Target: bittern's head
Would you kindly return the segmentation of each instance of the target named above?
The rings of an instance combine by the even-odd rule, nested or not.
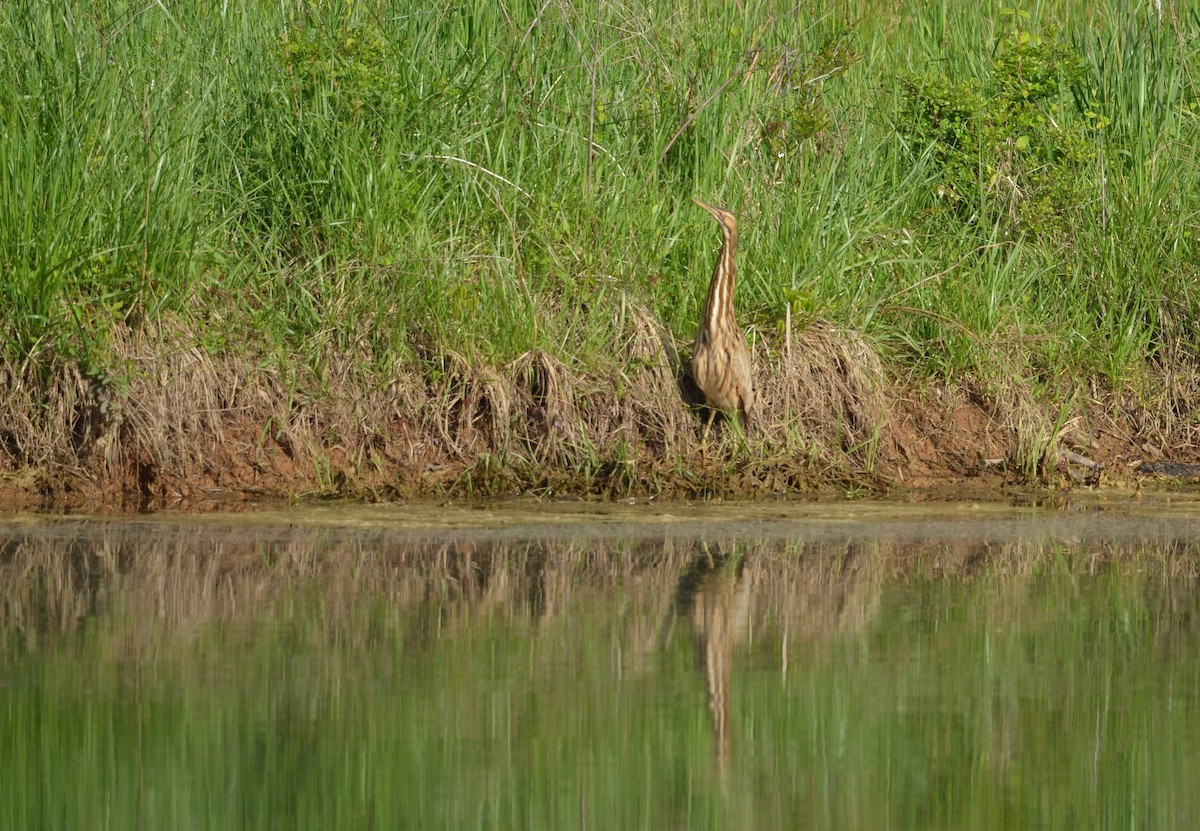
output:
[[[693,201],[699,206],[711,214],[727,233],[731,236],[736,236],[737,230],[737,220],[733,213],[725,209],[712,206],[693,196]]]

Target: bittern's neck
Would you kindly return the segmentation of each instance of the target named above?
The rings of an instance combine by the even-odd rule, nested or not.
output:
[[[736,233],[732,234],[723,227],[723,244],[711,280],[703,319],[709,332],[718,331],[723,328],[734,326],[733,296],[736,271],[734,258],[737,240]]]

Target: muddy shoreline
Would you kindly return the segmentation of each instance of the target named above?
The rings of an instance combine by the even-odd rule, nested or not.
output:
[[[0,368],[9,393],[0,403],[0,510],[38,508],[116,511],[178,509],[250,499],[315,497],[372,500],[503,497],[750,499],[801,495],[987,492],[999,495],[1014,489],[1069,489],[1183,481],[1171,465],[1198,461],[1193,401],[1197,373],[1173,368],[1152,395],[1128,396],[1066,389],[1046,401],[1027,390],[906,380],[855,333],[818,323],[779,343],[759,334],[755,347],[759,404],[754,428],[745,438],[719,426],[706,441],[683,351],[645,315],[619,336],[615,347],[629,357],[625,369],[580,370],[544,353],[529,353],[506,365],[475,367],[453,354],[416,366],[396,366],[385,378],[365,372],[351,355],[331,355],[321,367],[264,367],[245,357],[219,357],[181,347],[143,358],[128,344],[129,378],[120,384],[83,376],[70,366],[48,373],[44,367]]]

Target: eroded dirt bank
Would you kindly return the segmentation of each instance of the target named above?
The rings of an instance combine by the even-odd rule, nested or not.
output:
[[[753,430],[745,441],[716,428],[705,444],[684,355],[646,316],[615,338],[623,366],[607,371],[578,370],[545,353],[529,353],[502,367],[474,367],[453,354],[417,367],[399,365],[384,379],[353,355],[331,356],[319,366],[284,367],[240,357],[217,358],[184,346],[151,357],[127,344],[128,379],[118,382],[40,366],[0,367],[0,505],[81,504],[119,509],[169,507],[216,495],[255,494],[389,498],[431,494],[492,496],[529,492],[606,496],[747,497],[838,489],[933,488],[957,483],[1074,486],[1135,480],[1157,461],[1196,461],[1196,369],[1165,371],[1156,393],[1126,400],[1079,387],[1047,402],[1016,385],[994,389],[903,381],[858,335],[818,322],[789,337],[758,337],[755,346],[757,408]]]

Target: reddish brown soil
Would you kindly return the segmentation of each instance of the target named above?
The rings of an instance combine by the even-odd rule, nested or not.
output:
[[[379,444],[368,472],[342,447],[323,447],[322,472],[314,470],[311,459],[298,459],[285,442],[258,443],[264,424],[249,416],[225,423],[224,441],[212,444],[203,468],[189,475],[133,460],[114,479],[88,473],[84,467],[61,471],[58,483],[47,482],[48,472],[25,470],[0,475],[0,511],[38,509],[131,510],[237,508],[239,504],[265,497],[317,496],[363,498],[400,498],[424,495],[502,495],[530,491],[549,493],[556,478],[568,489],[572,481],[569,471],[548,472],[540,481],[521,481],[516,473],[500,477],[494,490],[470,476],[478,460],[451,451],[439,437],[418,434],[408,424],[393,423],[394,432]],[[896,396],[888,409],[874,471],[862,475],[861,485],[875,491],[993,492],[1031,484],[1029,477],[1013,466],[1013,431],[986,405],[962,390],[924,388],[918,393]],[[1173,453],[1140,441],[1133,420],[1104,417],[1100,428],[1089,432],[1073,431],[1062,443],[1103,466],[1099,475],[1062,461],[1043,470],[1035,485],[1061,487],[1128,482],[1137,478],[1136,463],[1166,458],[1195,462],[1196,454],[1177,447]],[[643,446],[638,453],[647,469],[643,483],[600,494],[580,477],[579,497],[646,494],[683,497],[724,495],[708,478],[729,477],[730,466],[738,467],[738,451],[717,439],[713,444],[723,449],[717,462],[694,459],[696,480],[680,483],[674,474],[655,479],[656,448]],[[815,475],[790,490],[812,493],[855,485],[841,476],[827,482]],[[768,487],[732,495],[764,496],[782,490]]]
[[[746,498],[827,491],[896,491],[1090,486],[1138,481],[1139,462],[1197,461],[1193,387],[1174,380],[1156,397],[1132,405],[1096,394],[1040,404],[1021,394],[898,380],[856,335],[817,322],[782,344],[757,339],[755,428],[744,442],[718,423],[706,444],[695,399],[674,344],[646,316],[616,338],[631,359],[627,370],[590,372],[570,368],[546,353],[528,354],[504,367],[473,367],[452,355],[422,370],[401,367],[386,382],[360,373],[352,356],[331,357],[321,373],[281,381],[278,373],[241,359],[215,359],[182,347],[164,357],[138,358],[130,386],[118,392],[66,369],[50,382],[0,367],[0,380],[9,379],[7,398],[0,396],[0,510],[46,507],[121,510],[231,506],[244,499],[308,496],[391,500],[425,495],[496,496],[522,493],[608,497]]]

